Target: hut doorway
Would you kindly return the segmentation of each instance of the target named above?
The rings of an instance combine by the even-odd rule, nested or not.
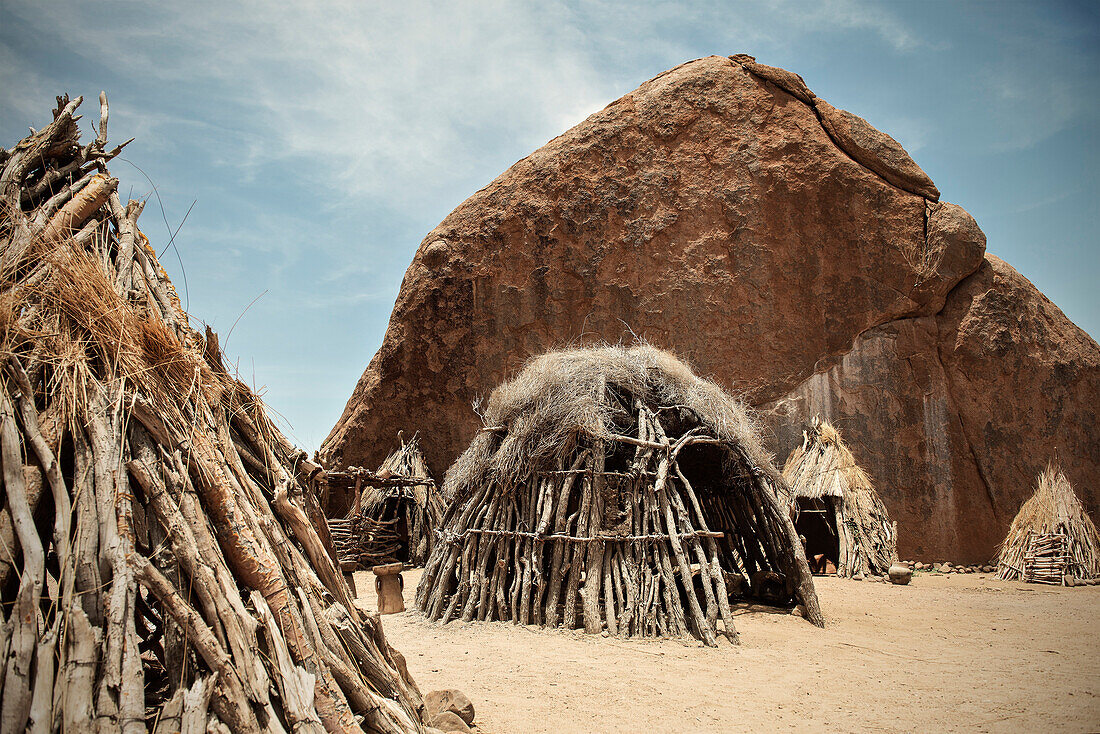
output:
[[[795,527],[800,538],[805,538],[805,552],[812,574],[835,574],[839,559],[839,536],[836,525],[836,509],[833,505],[835,499],[827,496],[820,498],[797,498],[795,506]]]
[[[410,535],[409,516],[415,511],[416,501],[407,487],[402,487],[386,494],[379,508],[374,511],[374,519],[388,530],[389,539],[392,544],[392,555],[394,560],[406,563],[413,562],[410,544]]]
[[[762,534],[754,528],[760,517],[761,508],[749,499],[755,490],[753,469],[726,444],[705,442],[688,445],[679,453],[670,483],[697,498],[700,505],[700,521],[705,530],[720,533],[715,540],[715,552],[730,601],[756,601],[779,607],[787,607],[793,604],[793,579],[788,579],[768,557],[770,551]],[[696,595],[702,603],[704,592],[696,576],[694,585]],[[690,430],[690,418],[677,427],[678,431]]]

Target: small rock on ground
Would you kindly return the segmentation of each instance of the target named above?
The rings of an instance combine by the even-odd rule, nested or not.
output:
[[[460,691],[455,689],[445,689],[427,692],[423,699],[425,708],[430,717],[447,712],[455,714],[467,724],[472,724],[474,720],[474,706],[468,697]]]
[[[434,716],[431,720],[431,726],[432,726],[444,732],[459,732],[463,734],[469,734],[471,731],[465,722],[456,714],[449,711],[445,711]]]

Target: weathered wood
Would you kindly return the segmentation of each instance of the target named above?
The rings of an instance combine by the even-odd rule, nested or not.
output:
[[[30,713],[32,688],[31,672],[36,645],[39,635],[36,607],[42,592],[44,580],[44,553],[26,494],[20,438],[15,418],[15,411],[5,391],[0,391],[0,452],[3,462],[3,478],[15,532],[20,544],[23,562],[19,588],[7,622],[12,625],[7,664],[3,679],[3,695],[0,710],[0,734],[13,734],[23,731]]]
[[[596,440],[593,447],[592,477],[588,485],[591,495],[590,517],[588,521],[589,533],[597,540],[588,545],[585,563],[587,571],[583,593],[583,611],[585,631],[590,634],[597,634],[603,630],[603,616],[600,612],[600,598],[603,579],[603,559],[606,543],[599,538],[605,507],[603,492],[606,480],[603,474],[605,463],[605,447],[602,441]]]
[[[379,614],[389,614],[403,612],[405,608],[403,597],[404,582],[401,573],[401,564],[390,564],[385,566],[376,566],[372,569],[376,577],[375,584]]]
[[[260,594],[253,592],[252,602],[259,616],[277,664],[282,674],[275,677],[280,697],[285,703],[285,714],[292,731],[301,731],[310,734],[319,734],[325,730],[314,708],[313,701],[315,680],[313,675],[301,667],[295,664],[286,643],[270,609]]]
[[[107,100],[102,95],[97,139],[81,146],[74,101],[59,98],[53,122],[0,156],[0,290],[8,349],[0,363],[0,432],[4,509],[0,515],[0,732],[146,731],[147,721],[158,731],[261,731],[281,734],[285,723],[297,730],[411,732],[422,729],[420,696],[411,678],[397,670],[398,657],[354,609],[309,485],[320,472],[273,427],[256,395],[226,370],[215,335],[193,331],[151,244],[137,226],[143,204],[123,201],[104,164],[122,148],[106,151]],[[307,621],[326,606],[339,621],[340,635],[324,617],[317,635]],[[20,569],[19,583],[5,582],[15,567]],[[241,589],[256,591],[246,606]],[[266,638],[257,637],[262,614]]]
[[[717,544],[714,538],[705,538],[704,543],[707,551],[705,555],[700,551],[700,564],[708,568],[715,587],[715,598],[724,627],[726,636],[735,643],[739,640],[729,605],[728,591],[725,582],[725,576],[720,563]],[[709,530],[708,524],[692,485],[677,466],[676,473],[688,496],[697,521],[704,532]]]

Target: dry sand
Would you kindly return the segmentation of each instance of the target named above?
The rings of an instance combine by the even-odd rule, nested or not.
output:
[[[909,587],[819,577],[816,585],[828,622],[824,631],[788,614],[745,612],[736,619],[743,644],[708,649],[693,641],[617,639],[503,623],[429,624],[415,610],[383,617],[390,643],[403,653],[421,691],[452,687],[462,690],[474,701],[479,732],[665,732],[749,730],[870,731],[1100,731],[1100,587],[1059,588],[1000,581],[990,576],[917,574]],[[374,611],[373,576],[359,572],[360,606]],[[410,605],[421,571],[405,572],[405,602]]]

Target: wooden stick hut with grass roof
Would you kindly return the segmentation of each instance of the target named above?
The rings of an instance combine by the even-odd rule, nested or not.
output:
[[[784,466],[783,475],[791,492],[789,499],[796,529],[805,542],[806,554],[815,572],[824,574],[834,568],[837,575],[848,577],[886,574],[891,565],[897,561],[896,524],[890,521],[885,507],[875,490],[870,477],[856,462],[837,429],[816,417],[805,431],[803,444],[791,453]]]
[[[365,567],[396,562],[408,563],[415,566],[424,566],[435,544],[435,534],[443,515],[443,501],[421,452],[417,435],[407,442],[399,431],[400,448],[388,457],[375,473],[354,467],[342,472],[326,472],[324,479],[323,504],[330,503],[334,494],[350,494],[350,505],[340,518],[329,519],[334,541],[342,563],[353,563]]]
[[[439,542],[428,563],[416,594],[416,604],[431,620],[501,620],[627,636],[694,636],[713,646],[721,633],[736,641],[730,601],[752,589],[765,591],[774,603],[801,603],[805,618],[821,627],[823,620],[807,564],[785,506],[778,499],[785,487],[743,406],[713,383],[699,378],[671,354],[646,345],[631,347],[595,347],[546,354],[531,361],[515,379],[495,389],[488,402],[484,427],[447,473],[443,493],[450,502]]]
[[[1011,525],[998,555],[998,578],[1006,580],[1021,580],[1026,582],[1067,585],[1100,577],[1100,536],[1094,523],[1085,511],[1072,486],[1061,470],[1052,463],[1038,476],[1036,491],[1021,508]]]

